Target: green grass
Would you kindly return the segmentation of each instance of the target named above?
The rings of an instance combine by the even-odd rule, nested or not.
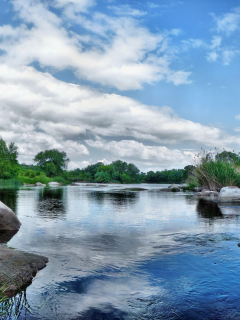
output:
[[[198,183],[201,188],[205,188],[210,190],[219,191],[222,187],[227,186],[240,186],[240,176],[235,167],[231,163],[225,162],[218,160],[217,161],[211,160],[207,160],[209,161],[204,161],[196,168],[194,173]]]

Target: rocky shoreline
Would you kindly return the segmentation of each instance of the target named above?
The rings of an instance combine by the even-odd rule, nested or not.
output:
[[[43,269],[48,261],[47,257],[21,251],[7,247],[6,243],[17,233],[21,226],[21,223],[18,218],[12,210],[0,201],[0,288],[1,286],[0,294],[4,294],[10,297],[17,293],[21,289],[25,287],[30,284],[33,278],[39,270]]]

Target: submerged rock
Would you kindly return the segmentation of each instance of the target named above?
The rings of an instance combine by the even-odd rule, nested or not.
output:
[[[221,189],[218,198],[218,202],[227,202],[231,203],[238,202],[240,203],[240,189],[237,187],[233,186],[229,186]]]
[[[126,188],[123,190],[134,191],[145,191],[149,189],[141,188]]]
[[[99,184],[98,187],[108,187],[108,185],[103,184]]]
[[[16,231],[20,229],[21,223],[18,218],[12,210],[0,201],[0,230],[11,231]]]
[[[97,185],[95,184],[89,183],[85,185],[88,186],[92,186],[97,187]]]
[[[180,190],[180,188],[176,187],[171,188],[173,187],[169,187],[167,188],[163,188],[159,189],[159,191],[166,192],[179,192]]]
[[[33,278],[39,270],[43,269],[48,261],[48,258],[38,255],[24,252],[9,248],[4,245],[0,245],[0,285],[7,295],[10,296],[14,295],[19,289],[31,283]]]

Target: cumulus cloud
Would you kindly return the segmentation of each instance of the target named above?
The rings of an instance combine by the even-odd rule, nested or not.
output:
[[[96,12],[89,18],[82,14],[77,16],[75,23],[80,24],[87,32],[92,31],[86,36],[69,30],[60,18],[50,11],[46,3],[42,3],[35,0],[13,0],[14,7],[23,21],[22,25],[14,28],[7,25],[0,27],[0,49],[6,53],[0,57],[0,62],[15,65],[28,65],[38,61],[42,67],[50,67],[60,70],[68,68],[73,69],[77,77],[82,78],[108,86],[115,87],[120,90],[139,89],[146,83],[150,84],[156,81],[163,80],[170,82],[176,85],[190,83],[189,77],[190,73],[183,70],[174,70],[170,67],[174,56],[168,52],[172,51],[166,45],[166,33],[160,33],[155,34],[140,25],[137,19],[127,16],[114,17]],[[84,7],[85,1],[63,1],[57,0],[55,5],[62,6],[66,9],[69,4],[74,5],[78,4]],[[33,24],[30,29],[28,23]]]
[[[19,146],[21,155],[32,155],[38,151],[53,148],[65,150],[74,161],[79,157],[89,155],[88,150],[82,141],[87,140],[94,140],[98,137],[115,140],[122,136],[126,139],[151,141],[160,144],[177,144],[187,142],[195,146],[223,147],[232,144],[239,144],[239,137],[230,135],[218,128],[204,125],[178,117],[170,107],[157,107],[144,105],[133,99],[115,94],[105,94],[83,86],[66,83],[56,79],[49,74],[40,72],[31,67],[14,68],[4,65],[0,65],[0,108],[2,116],[0,122],[0,135],[8,141],[16,141]],[[133,148],[135,153],[138,148],[144,148],[141,144],[131,142],[126,150]],[[148,154],[154,157],[154,153],[149,146],[143,155]]]
[[[194,156],[194,153],[187,151],[182,151],[175,149],[169,149],[164,146],[148,146],[138,142],[134,140],[110,141],[109,142],[102,140],[87,140],[86,143],[91,147],[103,150],[110,152],[114,155],[115,159],[121,158],[122,159],[130,159],[136,162],[142,160],[148,164],[154,165],[159,167],[166,168],[172,167],[177,164],[177,167],[182,167],[191,163]]]

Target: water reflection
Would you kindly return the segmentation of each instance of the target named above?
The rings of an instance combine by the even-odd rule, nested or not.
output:
[[[26,290],[22,291],[22,292],[11,298],[6,298],[3,303],[0,304],[0,312],[1,320],[19,319],[23,320],[28,319],[30,318],[28,317],[31,312],[30,306],[27,300],[26,294]]]
[[[40,188],[42,189],[37,189],[38,191],[38,198],[36,202],[36,210],[39,217],[49,219],[65,219],[66,215],[66,211],[67,201],[66,197],[64,197],[64,189],[62,188]]]
[[[3,192],[0,192],[0,201],[4,203],[7,206],[12,209],[12,210],[15,214],[17,211],[17,204],[18,194],[19,190],[14,188],[10,188],[12,189],[8,189],[0,190]]]
[[[87,196],[89,200],[89,201],[93,202],[98,205],[102,205],[110,203],[112,205],[118,208],[123,208],[129,205],[133,205],[134,204],[138,201],[139,197],[139,193],[135,192],[125,192],[121,191],[115,192],[92,191],[88,193],[87,192]]]
[[[203,218],[208,219],[214,219],[218,218],[219,219],[223,219],[223,216],[221,211],[217,203],[210,201],[206,201],[202,199],[199,199],[196,210],[199,215]]]

